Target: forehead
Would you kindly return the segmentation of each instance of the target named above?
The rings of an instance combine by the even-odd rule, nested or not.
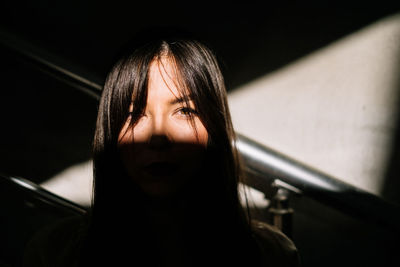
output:
[[[148,95],[167,96],[174,98],[182,97],[185,93],[185,87],[182,83],[175,63],[171,58],[164,56],[157,60],[153,60],[150,66],[148,78]]]

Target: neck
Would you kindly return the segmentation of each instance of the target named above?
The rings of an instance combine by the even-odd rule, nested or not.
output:
[[[189,208],[185,199],[175,196],[171,197],[150,197],[144,201],[143,205],[143,209],[148,220],[150,224],[154,225],[163,224],[179,224],[186,216],[188,214]]]

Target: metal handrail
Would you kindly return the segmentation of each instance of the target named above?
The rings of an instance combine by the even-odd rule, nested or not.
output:
[[[39,70],[71,86],[84,92],[94,98],[99,100],[101,89],[102,91],[101,79],[92,75],[91,78],[84,77],[89,75],[88,71],[80,70],[81,74],[77,72],[78,66],[74,66],[74,71],[67,67],[65,61],[59,57],[50,54],[46,51],[44,51],[8,32],[3,29],[0,29],[0,44],[5,48],[23,60],[34,65]],[[71,63],[67,64],[71,66]]]
[[[247,172],[257,175],[265,186],[269,186],[277,179],[285,183],[295,191],[301,192],[303,196],[307,196],[336,209],[354,216],[397,230],[399,230],[400,220],[400,206],[386,201],[379,197],[328,175],[254,141],[237,132],[237,147],[243,159],[245,166]],[[99,100],[102,86],[97,82],[92,81],[66,67],[58,65],[46,58],[45,54],[39,55],[31,45],[27,51],[24,45],[19,44],[17,38],[4,38],[7,33],[0,31],[0,44],[12,51],[21,58],[37,65],[40,69],[62,81],[67,82],[78,89]]]
[[[242,135],[238,134],[237,146],[247,171],[258,176],[266,183],[272,184],[277,179],[281,180],[295,189],[290,190],[312,198],[322,203],[346,213],[395,230],[400,230],[400,206],[385,200],[375,195],[349,184],[306,165]]]
[[[37,199],[39,199],[51,206],[68,210],[73,213],[79,215],[83,215],[87,213],[87,209],[74,202],[68,200],[55,194],[32,182],[24,178],[18,177],[14,177],[2,174],[0,174],[0,179],[17,188],[19,188],[32,195]]]

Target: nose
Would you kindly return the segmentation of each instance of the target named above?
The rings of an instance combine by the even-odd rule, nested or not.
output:
[[[171,144],[167,136],[163,135],[152,135],[150,139],[149,146],[151,149],[158,150],[165,150],[169,148]]]
[[[168,135],[168,128],[167,121],[161,116],[157,116],[159,117],[153,117],[152,119],[150,135],[149,146],[151,149],[158,150],[163,150],[168,149],[171,145],[171,141]]]

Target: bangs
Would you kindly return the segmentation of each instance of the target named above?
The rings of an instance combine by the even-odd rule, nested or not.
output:
[[[176,58],[170,51],[169,46],[166,42],[162,42],[157,52],[146,65],[136,71],[139,75],[132,77],[136,79],[131,82],[131,90],[123,90],[127,93],[119,96],[121,101],[119,106],[122,107],[121,113],[125,114],[124,119],[120,124],[119,131],[121,131],[126,121],[129,120],[129,126],[123,134],[126,134],[127,130],[133,131],[135,126],[143,115],[144,115],[147,104],[149,81],[151,78],[151,68],[153,67],[157,68],[165,84],[172,93],[173,91],[172,86],[177,89],[178,94],[174,93],[175,98],[181,100],[182,106],[185,108],[191,108],[191,101],[197,114],[197,107],[196,90],[188,85],[187,80],[182,69],[188,68],[185,66],[180,67],[177,63]],[[188,120],[195,133],[196,138],[199,142],[200,140],[195,121],[196,114],[190,112],[188,115]],[[202,121],[201,116],[198,117]]]

